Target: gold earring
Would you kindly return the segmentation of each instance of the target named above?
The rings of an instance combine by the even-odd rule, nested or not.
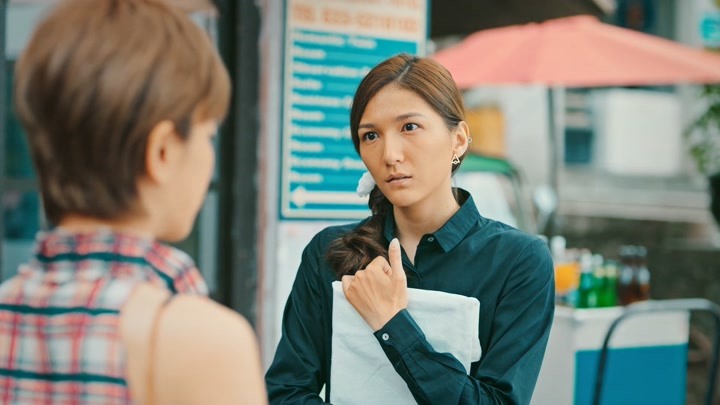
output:
[[[460,163],[460,162],[459,158],[457,154],[454,154],[451,163],[454,165],[456,165]]]

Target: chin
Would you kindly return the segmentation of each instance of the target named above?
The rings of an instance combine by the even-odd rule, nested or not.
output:
[[[386,197],[394,207],[399,208],[404,208],[409,207],[415,204],[418,200],[413,196],[409,195],[406,193],[398,192],[393,193],[389,195],[391,196],[386,195]]]
[[[158,239],[169,243],[174,243],[182,241],[188,237],[192,229],[190,226],[187,226],[182,228],[168,229],[165,230],[157,236]]]

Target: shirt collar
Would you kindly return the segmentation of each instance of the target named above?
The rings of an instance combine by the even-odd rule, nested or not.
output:
[[[461,201],[464,201],[458,211],[438,230],[433,235],[435,239],[443,250],[447,252],[451,250],[463,240],[474,225],[482,218],[479,213],[473,200],[471,195],[463,189],[457,188],[458,193]],[[384,235],[388,243],[395,237],[395,226],[393,210],[391,209],[385,219],[384,230]]]
[[[98,228],[94,230],[79,232],[69,231],[61,227],[57,227],[47,231],[42,231],[37,234],[35,244],[35,255],[51,259],[56,256],[77,255],[83,255],[99,253],[143,257],[146,252],[158,245],[153,238],[115,231],[108,228]]]

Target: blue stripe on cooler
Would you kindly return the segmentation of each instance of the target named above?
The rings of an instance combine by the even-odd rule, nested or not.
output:
[[[605,405],[678,405],[685,404],[686,390],[686,372],[688,348],[687,344],[611,349],[608,354],[601,403]],[[575,405],[591,405],[599,357],[599,349],[576,352]]]

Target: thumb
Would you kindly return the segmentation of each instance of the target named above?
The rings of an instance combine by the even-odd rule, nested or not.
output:
[[[388,251],[389,263],[392,269],[392,277],[399,279],[405,279],[406,277],[405,272],[403,268],[402,262],[401,249],[400,244],[397,238],[394,238],[390,243]]]
[[[345,295],[347,297],[350,286],[354,278],[353,276],[345,275],[344,275],[341,280],[342,284],[342,288]]]

